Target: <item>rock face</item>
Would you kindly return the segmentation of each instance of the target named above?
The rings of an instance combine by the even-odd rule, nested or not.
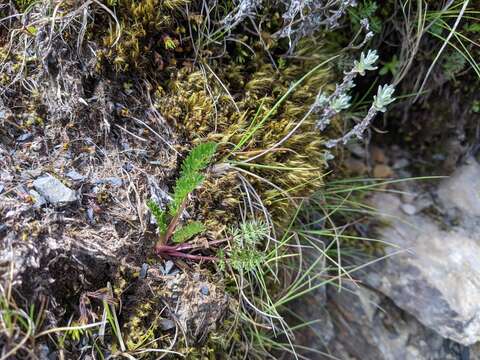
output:
[[[459,168],[453,176],[442,182],[434,195],[437,205],[420,213],[408,215],[402,208],[404,204],[398,196],[391,194],[381,194],[374,197],[373,202],[388,224],[379,230],[379,239],[392,244],[386,247],[386,254],[391,256],[369,268],[362,276],[366,283],[391,299],[400,308],[412,315],[424,325],[442,336],[467,346],[480,341],[480,233],[477,228],[480,223],[480,165],[471,159],[467,164]],[[437,218],[433,218],[428,210],[435,210]]]
[[[51,175],[47,175],[36,179],[33,183],[35,190],[44,198],[50,203],[57,206],[66,205],[75,202],[77,199],[76,192],[70,189],[57,179]]]
[[[347,280],[343,281],[341,292],[337,287],[329,285],[326,294],[315,294],[314,302],[308,302],[310,312],[303,311],[305,319],[318,319],[316,328],[312,328],[305,343],[318,351],[303,353],[309,359],[378,360],[480,360],[480,231],[480,164],[471,158],[451,176],[438,182],[437,186],[427,191],[408,183],[403,183],[402,193],[379,192],[371,200],[379,215],[380,224],[374,237],[388,244],[385,248],[385,258],[353,274],[356,283]]]
[[[463,359],[459,357],[465,352],[465,348],[447,339],[443,338],[434,331],[424,327],[413,317],[395,306],[391,300],[379,293],[362,286],[345,283],[341,291],[333,287],[329,287],[328,293],[329,303],[327,310],[334,325],[334,330],[336,337],[328,346],[330,353],[339,359],[354,359],[385,360],[426,360],[435,359],[450,360]]]

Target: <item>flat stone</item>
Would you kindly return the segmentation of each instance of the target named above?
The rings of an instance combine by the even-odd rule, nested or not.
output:
[[[117,177],[107,177],[109,178],[100,179],[95,182],[97,184],[109,184],[113,186],[121,186],[123,183],[122,179]]]
[[[175,323],[173,320],[167,319],[161,319],[160,322],[160,326],[162,330],[167,331],[175,328]]]
[[[17,142],[25,142],[31,140],[33,138],[33,134],[29,133],[25,133],[16,138]]]
[[[333,332],[335,336],[329,340],[326,348],[339,359],[349,359],[362,360],[366,359],[391,360],[431,360],[435,359],[450,360],[459,360],[458,351],[461,346],[450,340],[442,338],[438,333],[423,326],[412,316],[404,312],[393,304],[391,300],[380,294],[365,287],[344,282],[341,291],[333,287],[328,287],[328,302],[326,310],[334,327]],[[313,357],[320,359],[324,357]]]
[[[36,179],[33,183],[34,189],[50,203],[57,206],[66,205],[77,201],[77,196],[75,192],[66,186],[60,181],[51,175],[47,175]]]
[[[408,159],[404,158],[402,158],[395,161],[395,163],[393,165],[393,169],[401,169],[406,167],[409,166],[410,163]]]
[[[412,205],[407,203],[408,204],[403,204],[401,205],[401,209],[405,214],[410,215],[414,215],[417,211],[416,207]]]
[[[76,171],[77,170],[71,169],[66,175],[68,178],[74,181],[83,181],[85,178],[86,177],[82,175]]]
[[[373,176],[376,178],[388,178],[393,176],[394,175],[393,171],[388,165],[380,164],[378,165],[376,165],[373,170]]]
[[[391,245],[384,248],[387,258],[372,265],[361,276],[365,283],[389,297],[397,306],[415,317],[425,326],[435,331],[444,337],[455,341],[463,345],[468,346],[480,341],[480,233],[478,229],[478,220],[462,221],[480,209],[480,203],[474,201],[480,197],[471,193],[480,180],[480,176],[472,176],[474,169],[467,169],[468,176],[464,176],[465,169],[460,168],[459,172],[439,186],[445,192],[442,196],[446,202],[455,204],[456,208],[465,210],[459,213],[459,225],[447,227],[437,220],[429,218],[427,214],[406,215],[399,197],[393,194],[376,194],[373,199],[373,205],[389,224],[379,229],[377,238]],[[455,187],[451,179],[462,179]]]
[[[466,214],[470,216],[480,217],[480,167],[478,163],[475,159],[471,158],[466,163],[466,164],[457,169],[454,174],[440,184],[438,191],[438,196],[446,208],[457,208]]]

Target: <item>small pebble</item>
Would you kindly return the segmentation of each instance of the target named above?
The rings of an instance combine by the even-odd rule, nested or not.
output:
[[[171,271],[174,265],[173,261],[169,260],[165,263],[165,275],[168,275]]]
[[[401,194],[402,201],[405,203],[412,203],[418,195],[418,194],[410,192],[405,192]]]
[[[407,167],[410,163],[408,159],[403,158],[396,161],[393,166],[394,169],[401,169]]]
[[[393,171],[388,165],[380,164],[378,165],[376,165],[373,170],[373,176],[376,178],[388,178],[393,176],[394,175]]]
[[[90,206],[87,210],[87,217],[90,224],[95,224],[95,220],[94,213],[93,209]]]
[[[77,170],[72,169],[65,175],[69,178],[74,181],[83,181],[85,178],[86,177],[82,175],[76,171]]]
[[[147,275],[149,266],[148,265],[147,263],[143,263],[140,271],[139,278],[140,279],[145,279]]]
[[[160,322],[160,327],[165,331],[170,330],[175,328],[175,322],[169,319],[161,319]]]
[[[107,183],[113,186],[121,186],[123,183],[122,179],[121,179],[117,177],[107,177],[109,178],[100,179],[95,182],[97,184],[107,184]]]
[[[203,295],[208,296],[209,294],[209,290],[207,286],[203,285],[200,289],[200,291]]]
[[[345,163],[347,168],[350,173],[357,175],[363,175],[367,173],[368,169],[368,168],[365,164],[364,160],[360,160],[351,158],[347,159]]]
[[[66,186],[59,180],[51,175],[47,175],[36,179],[33,183],[33,186],[38,193],[42,196],[50,203],[54,205],[65,205],[71,203],[76,202],[78,198],[75,192]]]
[[[130,163],[127,163],[123,164],[122,168],[126,171],[129,172],[133,170],[133,165]]]
[[[410,215],[414,215],[417,211],[416,207],[410,204],[402,204],[401,207],[401,209],[405,214]]]
[[[381,148],[377,147],[372,147],[371,151],[371,155],[372,159],[375,163],[379,163],[383,164],[387,162],[387,158],[384,151]]]
[[[33,137],[34,136],[30,133],[27,133],[23,134],[16,138],[17,142],[25,142],[31,140]]]
[[[348,146],[348,150],[354,155],[360,158],[364,159],[366,154],[365,147],[357,143],[351,144],[353,145]]]

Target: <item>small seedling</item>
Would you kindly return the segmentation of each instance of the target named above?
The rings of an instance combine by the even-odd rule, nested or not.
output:
[[[242,272],[248,272],[253,271],[260,266],[265,259],[265,254],[257,249],[257,246],[265,239],[269,236],[269,227],[264,222],[253,220],[249,220],[236,227],[229,229],[230,248],[228,261],[231,267],[237,271]],[[222,248],[217,255],[220,260],[219,266],[224,269],[226,261],[225,253]]]
[[[168,204],[168,209],[162,209],[155,201],[150,200],[147,205],[155,219],[159,233],[159,239],[155,247],[156,253],[195,259],[208,258],[199,256],[181,253],[182,250],[195,248],[188,245],[186,249],[184,243],[193,237],[205,231],[205,226],[201,223],[197,221],[191,222],[183,226],[179,226],[181,216],[187,205],[189,195],[197,188],[201,185],[204,180],[204,176],[201,172],[209,165],[217,149],[217,144],[212,142],[208,142],[196,146],[190,153],[183,162],[181,166],[180,177],[177,179],[172,197],[172,201]],[[168,244],[171,242],[178,244],[174,246]]]

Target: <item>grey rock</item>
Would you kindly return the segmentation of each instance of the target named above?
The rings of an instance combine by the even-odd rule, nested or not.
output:
[[[66,205],[77,201],[77,196],[75,192],[66,186],[60,181],[51,175],[47,175],[36,179],[33,183],[34,189],[50,203],[57,206]]]
[[[21,172],[21,178],[25,180],[34,179],[38,177],[42,174],[42,170],[39,168],[35,169],[25,170]]]
[[[475,162],[471,162],[465,166],[459,168],[453,176],[439,185],[438,195],[447,210],[449,206],[457,210],[457,226],[445,226],[445,222],[430,218],[425,213],[410,217],[403,213],[401,200],[394,194],[376,194],[373,203],[389,224],[379,230],[379,239],[392,245],[385,248],[387,258],[369,268],[362,276],[366,283],[390,298],[400,308],[417,318],[422,324],[443,336],[466,346],[472,345],[480,340],[480,234],[477,229],[480,222],[480,166]]]
[[[406,214],[412,216],[410,215],[414,215],[417,211],[416,207],[410,204],[402,204],[401,206],[401,210]]]
[[[122,167],[125,171],[129,172],[133,170],[134,167],[133,166],[131,163],[124,163]]]
[[[168,275],[172,270],[174,266],[174,262],[170,260],[169,260],[165,262],[165,275]]]
[[[5,181],[3,182],[8,182],[13,180],[13,175],[10,173],[6,171],[0,171],[0,180]]]
[[[5,188],[3,184],[0,183],[0,194],[3,192],[4,188]]]
[[[143,263],[141,267],[140,273],[139,275],[139,279],[144,279],[146,278],[148,273],[148,269],[149,267],[147,263]]]
[[[117,177],[107,177],[109,178],[100,179],[95,182],[97,185],[104,184],[109,184],[113,186],[121,186],[123,183],[122,179]]]
[[[95,217],[94,213],[93,208],[89,207],[87,210],[87,218],[90,224],[95,224],[96,220],[95,222]]]
[[[392,169],[401,169],[406,167],[410,165],[410,164],[409,160],[405,158],[401,158],[396,161],[395,162],[392,167],[394,168]]]
[[[25,142],[31,140],[33,138],[33,134],[29,133],[25,133],[16,138],[17,142]]]
[[[83,181],[85,178],[86,177],[82,175],[76,171],[77,170],[71,169],[66,175],[68,178],[74,181]]]
[[[27,193],[33,198],[34,202],[34,206],[35,208],[39,208],[46,204],[47,202],[44,197],[40,195],[37,191],[33,190],[31,190]]]
[[[162,330],[167,331],[175,328],[175,323],[173,320],[167,319],[161,319],[160,322],[160,326]]]
[[[209,290],[207,286],[201,286],[200,289],[200,291],[203,295],[208,296],[209,294]]]
[[[438,196],[446,209],[454,207],[466,214],[467,216],[480,217],[480,166],[476,160],[472,158],[470,158],[465,165],[461,167],[451,176],[440,184],[438,191]]]
[[[364,287],[345,282],[340,292],[336,287],[328,287],[328,302],[327,311],[333,323],[335,335],[325,348],[338,359],[355,359],[362,360],[366,359],[379,360],[432,360],[436,359],[449,360],[457,360],[459,345],[442,337],[434,331],[423,326],[413,317],[395,306],[391,300],[381,294]],[[328,359],[321,357],[309,357],[315,359]]]
[[[353,154],[359,158],[363,158],[362,159],[366,157],[366,153],[365,146],[357,143],[353,143],[348,146],[348,150]]]

